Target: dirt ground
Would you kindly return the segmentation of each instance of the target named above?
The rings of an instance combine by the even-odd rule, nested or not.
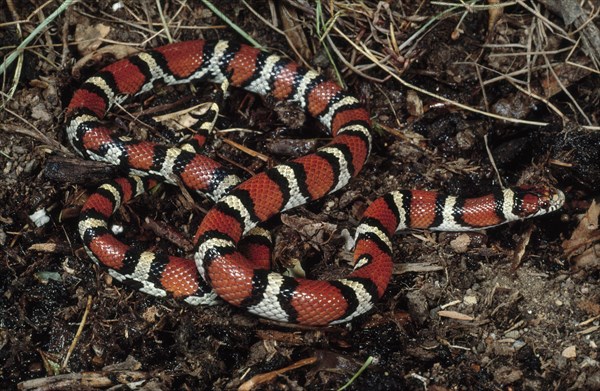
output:
[[[203,2],[168,1],[78,2],[52,19],[59,2],[7,0],[0,13],[0,49],[5,60],[26,37],[36,34],[3,74],[0,156],[0,389],[209,389],[322,390],[326,389],[385,390],[600,390],[600,239],[596,201],[600,193],[600,99],[598,27],[598,2],[519,1],[496,7],[494,2],[333,1],[329,2],[276,1],[223,2],[217,10],[267,50],[287,55],[341,83],[367,106],[375,125],[373,153],[363,171],[350,185],[327,198],[290,211],[271,223],[276,242],[274,267],[281,270],[300,258],[312,265],[308,275],[328,278],[346,274],[351,253],[344,249],[346,232],[352,233],[368,202],[395,188],[430,189],[469,196],[483,195],[503,185],[550,184],[565,191],[567,202],[558,213],[475,233],[406,232],[395,236],[396,271],[386,294],[371,313],[347,325],[324,328],[295,327],[264,321],[231,306],[193,307],[174,299],[157,299],[121,285],[88,259],[76,231],[79,208],[98,183],[119,174],[111,167],[83,162],[68,145],[64,130],[64,109],[76,87],[101,67],[130,52],[191,38],[246,40]],[[247,177],[275,164],[310,152],[327,141],[327,135],[295,108],[233,89],[222,110],[217,129],[249,129],[219,132],[206,153]],[[180,188],[165,186],[122,207],[116,222],[124,227],[123,240],[190,257],[189,239],[211,203],[200,198],[193,205]],[[145,110],[190,98],[191,102],[210,100],[211,86],[163,88],[129,103],[109,117],[118,129],[140,138],[165,140],[164,129],[138,125],[154,123]],[[50,23],[39,31],[34,31],[45,19]]]

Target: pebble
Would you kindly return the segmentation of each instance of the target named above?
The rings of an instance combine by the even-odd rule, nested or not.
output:
[[[36,226],[36,227],[40,227],[46,224],[50,221],[50,219],[46,212],[46,210],[42,208],[33,213],[33,214],[29,215],[29,217]]]
[[[25,166],[23,170],[25,174],[30,174],[37,166],[38,161],[34,159],[33,159],[29,161],[28,161]]]
[[[465,253],[468,249],[470,242],[471,242],[470,237],[468,234],[460,234],[458,237],[450,242],[450,244],[453,250],[458,253]]]
[[[576,351],[576,347],[575,345],[571,345],[563,350],[561,354],[564,357],[569,359],[578,357],[577,356]]]
[[[419,291],[412,291],[406,294],[406,298],[408,302],[407,304],[408,310],[411,316],[416,323],[420,325],[424,324],[428,318],[428,305],[427,300],[423,293]]]
[[[511,330],[513,331],[506,332],[504,335],[506,338],[517,339],[520,337],[520,332],[517,330]]]

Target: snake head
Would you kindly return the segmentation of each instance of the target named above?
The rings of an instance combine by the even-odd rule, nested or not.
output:
[[[529,218],[549,213],[557,210],[562,207],[565,201],[565,194],[560,190],[552,187],[544,186],[521,186],[512,189],[514,196],[514,200],[513,213],[517,215],[521,218]]]

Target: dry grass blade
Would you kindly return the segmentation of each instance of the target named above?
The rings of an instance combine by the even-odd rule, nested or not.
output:
[[[509,83],[522,94],[545,105],[564,121],[569,121],[565,109],[539,87],[548,77],[557,78],[558,91],[564,93],[584,123],[589,127],[594,127],[592,115],[583,108],[583,102],[578,102],[577,95],[570,92],[569,87],[574,80],[565,81],[566,75],[556,74],[556,67],[568,64],[597,73],[594,57],[586,62],[578,48],[581,39],[574,39],[575,35],[583,31],[600,12],[600,10],[580,19],[577,31],[570,31],[546,15],[539,4],[530,4],[519,0],[510,2],[490,2],[483,4],[477,1],[455,2],[432,2],[436,7],[413,7],[412,14],[401,12],[387,4],[366,2],[352,5],[344,1],[333,2],[322,8],[316,7],[317,13],[324,20],[321,38],[327,43],[327,47],[346,68],[343,72],[357,74],[364,78],[379,83],[394,79],[406,87],[438,100],[465,110],[503,121],[536,126],[546,126],[547,122],[527,119],[527,110],[520,116],[516,113],[502,113],[495,110],[486,89],[495,84]],[[419,44],[439,26],[452,18],[456,20],[452,39],[457,39],[470,21],[466,17],[478,12],[494,12],[495,18],[494,23],[488,26],[488,35],[479,55],[472,53],[473,61],[455,62],[451,65],[470,65],[474,67],[479,81],[483,109],[475,105],[437,93],[428,88],[423,88],[401,76],[404,72],[427,48]],[[352,46],[351,50],[340,48],[340,37]],[[428,15],[425,13],[440,9],[437,13]],[[325,19],[324,11],[329,12],[329,18]],[[406,31],[413,31],[406,37]]]
[[[421,88],[406,81],[399,76],[387,66],[380,62],[373,54],[370,49],[363,44],[357,44],[353,41],[341,31],[335,28],[339,35],[346,39],[348,43],[367,58],[369,59],[396,80],[406,87],[414,90],[443,102],[450,104],[463,109],[500,120],[510,122],[538,126],[546,126],[548,123],[543,122],[518,119],[499,115],[487,112],[481,110],[441,96],[432,92]]]
[[[224,14],[208,0],[201,0],[204,4],[222,20],[228,25],[242,36],[249,42],[256,47],[264,51],[264,47],[260,43],[253,39],[251,35],[250,35],[242,29]]]
[[[291,365],[281,369],[257,375],[252,378],[239,386],[238,391],[248,391],[254,389],[260,385],[271,381],[275,379],[276,377],[286,373],[287,372],[300,368],[304,366],[313,364],[318,361],[316,357],[311,357],[303,359],[296,362]]]
[[[37,140],[42,143],[51,147],[56,150],[68,155],[74,155],[69,149],[65,147],[57,141],[48,137],[41,131],[31,123],[21,116],[11,110],[5,108],[4,110],[8,113],[12,115],[17,118],[28,126],[28,128],[24,128],[10,124],[0,124],[0,130],[7,132],[11,132],[21,134],[32,138]]]
[[[0,75],[4,73],[6,70],[12,63],[20,54],[31,42],[35,38],[57,17],[61,14],[73,3],[78,0],[66,0],[51,14],[30,33],[21,43],[14,51],[9,54],[9,55],[0,66]]]
[[[594,63],[596,70],[600,69],[600,30],[597,25],[592,22],[597,19],[600,14],[600,7],[589,15],[582,9],[582,5],[579,2],[571,0],[542,0],[540,1],[553,11],[561,16],[567,25],[574,24],[578,29],[573,33],[580,34],[584,42],[584,49]]]

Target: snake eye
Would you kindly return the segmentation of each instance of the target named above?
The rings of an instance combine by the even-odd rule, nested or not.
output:
[[[516,214],[523,218],[536,216],[554,211],[561,207],[564,202],[564,194],[559,190],[551,187],[535,186],[521,186],[515,189],[516,197],[519,201],[516,210]]]
[[[538,196],[540,201],[538,202],[540,210],[546,213],[559,209],[562,205],[564,203],[565,197],[563,192],[557,189],[551,188],[541,188]]]

